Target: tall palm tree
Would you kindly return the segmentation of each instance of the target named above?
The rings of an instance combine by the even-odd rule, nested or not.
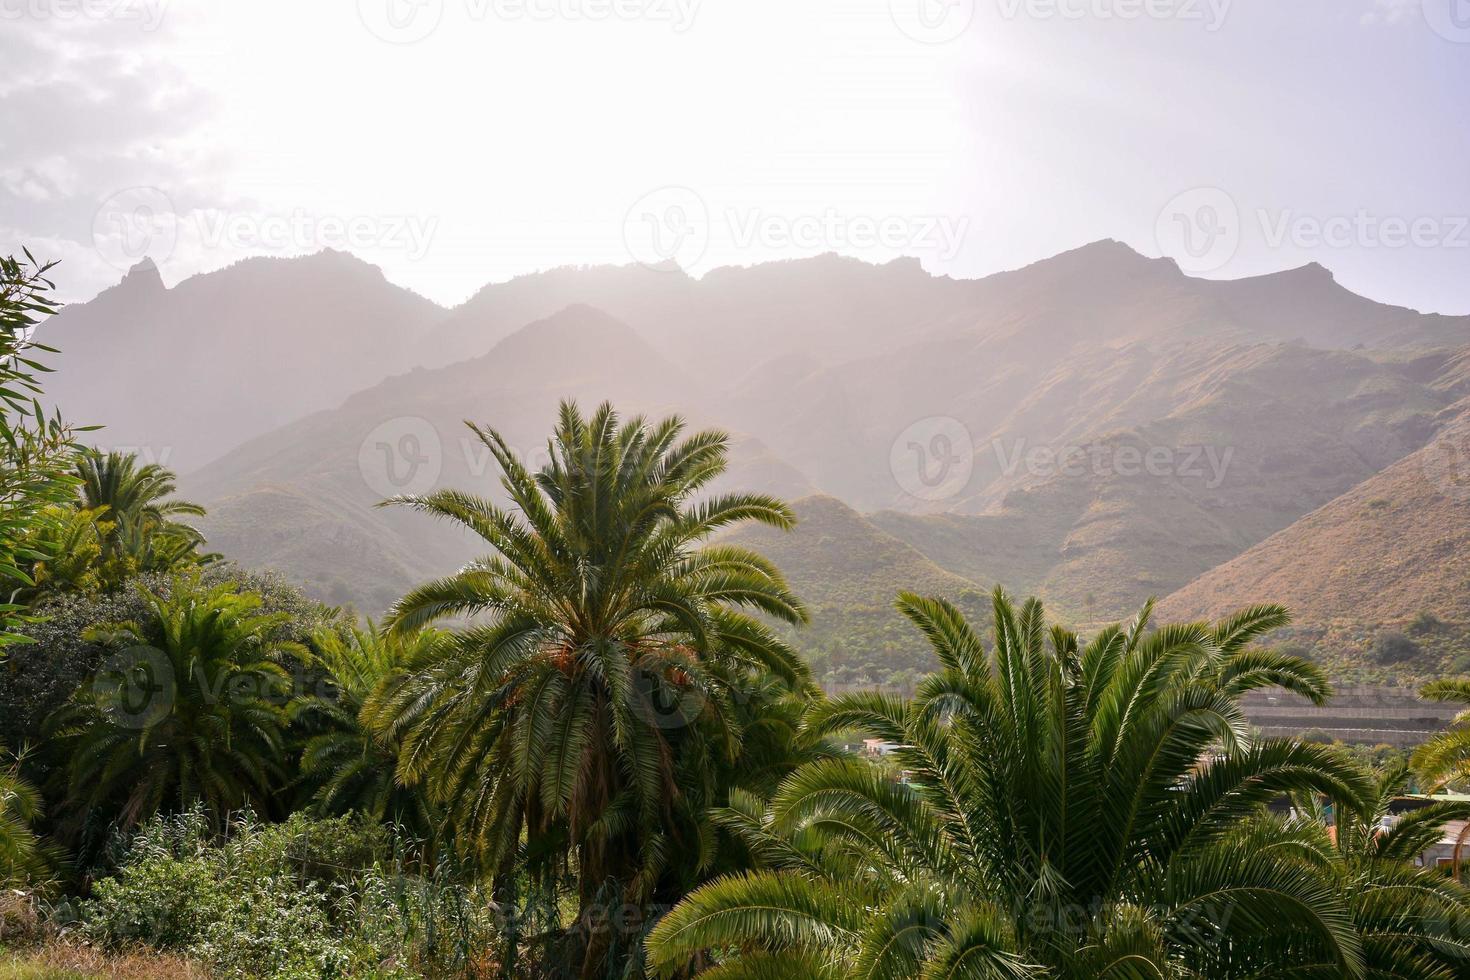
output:
[[[236,593],[231,583],[209,589],[180,578],[166,598],[140,588],[150,613],[146,622],[112,624],[94,629],[92,638],[114,648],[115,654],[47,725],[68,759],[68,801],[75,807],[114,812],[121,825],[131,827],[162,809],[185,808],[198,800],[216,817],[248,803],[270,812],[275,788],[284,781],[283,759],[289,677],[281,660],[300,653],[297,645],[277,639],[288,614],[260,615],[258,596]]]
[[[762,674],[778,676],[789,690],[814,691],[806,665],[754,612],[794,625],[806,619],[803,609],[771,562],[744,548],[706,542],[716,530],[749,520],[787,529],[794,519],[785,503],[759,494],[700,495],[725,470],[728,436],[713,430],[684,437],[681,419],[621,421],[608,404],[587,418],[571,403],[562,404],[547,466],[532,474],[496,431],[469,426],[495,457],[512,510],[451,489],[392,501],[453,522],[475,532],[492,552],[454,575],[413,590],[395,606],[388,625],[398,635],[447,618],[461,620],[450,652],[378,692],[366,714],[391,738],[401,739],[400,779],[425,785],[481,859],[505,877],[518,861],[546,892],[556,876],[575,876],[577,916],[564,957],[586,976],[599,975],[640,954],[642,940],[597,926],[596,915],[608,906],[645,908],[672,901],[693,869],[709,866],[714,837],[704,813],[722,798],[718,762],[739,756],[742,736],[736,702]]]
[[[1420,691],[1421,697],[1437,701],[1466,705],[1467,709],[1459,713],[1449,727],[1420,746],[1413,756],[1413,767],[1425,786],[1435,789],[1442,787],[1448,783],[1470,779],[1470,679],[1445,679],[1428,684]]]
[[[362,717],[365,703],[375,690],[390,682],[411,665],[432,663],[445,649],[448,637],[437,630],[424,630],[411,635],[384,635],[369,622],[366,627],[324,627],[312,637],[310,662],[324,671],[331,690],[299,699],[293,706],[293,721],[312,732],[304,747],[300,765],[302,778],[312,789],[312,808],[327,817],[357,812],[411,829],[427,840],[434,830],[438,819],[421,790],[401,786],[394,777],[399,747],[393,740],[371,729]]]
[[[747,839],[765,867],[700,886],[657,924],[648,941],[651,962],[666,974],[710,958],[723,960],[710,977],[1064,977],[1069,978],[1365,976],[1364,950],[1347,904],[1330,875],[1273,843],[1285,833],[1241,832],[1268,801],[1290,791],[1318,792],[1346,802],[1365,798],[1370,789],[1363,771],[1326,747],[1252,738],[1238,698],[1250,689],[1277,684],[1320,703],[1328,692],[1321,673],[1309,663],[1246,647],[1251,639],[1287,621],[1279,607],[1255,607],[1217,624],[1170,625],[1147,633],[1148,606],[1130,626],[1109,626],[1083,647],[1073,633],[1046,625],[1039,601],[1018,608],[996,590],[993,653],[951,604],[905,593],[898,606],[931,643],[942,667],[907,701],[876,693],[849,695],[815,708],[808,724],[820,731],[857,730],[894,744],[901,780],[863,759],[834,759],[805,766],[785,780],[768,803],[740,797],[718,819]]]

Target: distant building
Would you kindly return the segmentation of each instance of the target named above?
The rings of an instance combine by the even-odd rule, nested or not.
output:
[[[1419,866],[1441,868],[1448,871],[1458,866],[1463,867],[1470,858],[1470,821],[1452,821],[1446,824],[1440,841],[1421,854],[1416,862]],[[1383,821],[1383,829],[1389,829],[1405,816],[1434,802],[1470,802],[1470,794],[1440,794],[1433,796],[1416,795],[1397,798],[1390,805],[1389,812]]]
[[[865,739],[863,743],[862,754],[869,757],[875,758],[887,756],[902,746],[879,739]]]

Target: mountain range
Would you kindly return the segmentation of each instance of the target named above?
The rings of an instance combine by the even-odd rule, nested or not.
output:
[[[1374,678],[1389,670],[1437,671],[1465,652],[1470,626],[1470,579],[1459,571],[1470,493],[1462,492],[1470,438],[1470,318],[1419,313],[1354,295],[1318,265],[1237,281],[1200,280],[1116,242],[1098,242],[1017,270],[971,281],[930,276],[912,259],[875,266],[837,255],[715,270],[696,280],[675,267],[562,268],[492,284],[450,310],[389,283],[377,269],[343,253],[248,261],[167,287],[147,261],[93,301],[67,308],[44,328],[61,352],[49,391],[69,418],[106,424],[99,442],[138,448],[182,473],[182,489],[211,510],[203,524],[213,548],[248,565],[277,568],[323,598],[377,614],[407,587],[476,555],[475,543],[404,510],[375,506],[390,493],[448,485],[495,495],[497,475],[464,420],[493,426],[534,463],[562,398],[612,402],[626,413],[683,414],[693,427],[720,426],[733,435],[727,486],[771,491],[795,500],[803,521],[792,534],[742,531],[779,562],[814,607],[814,624],[800,639],[839,683],[924,667],[923,654],[890,609],[900,587],[934,591],[976,603],[994,584],[1043,597],[1059,616],[1084,625],[1126,615],[1151,595],[1173,616],[1208,615],[1255,601],[1286,601],[1299,615],[1295,637],[1340,670]],[[1381,664],[1372,653],[1379,633],[1434,621],[1415,663]]]

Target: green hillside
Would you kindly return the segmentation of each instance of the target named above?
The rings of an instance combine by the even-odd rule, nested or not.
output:
[[[795,531],[782,532],[766,528],[747,528],[730,534],[728,538],[758,550],[776,563],[811,612],[811,623],[795,633],[796,642],[807,653],[820,680],[830,688],[880,683],[901,688],[935,664],[927,646],[893,605],[902,589],[956,601],[972,615],[984,616],[989,605],[989,588],[942,569],[918,551],[884,531],[840,501],[826,496],[811,496],[793,504],[799,520]]]

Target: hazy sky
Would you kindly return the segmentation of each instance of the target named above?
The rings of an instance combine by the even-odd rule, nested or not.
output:
[[[112,282],[142,252],[154,256],[169,283],[250,254],[293,254],[336,245],[381,265],[390,278],[447,304],[461,301],[483,283],[554,265],[674,259],[695,271],[834,250],[876,260],[910,253],[933,272],[972,278],[1109,236],[1149,254],[1172,254],[1195,273],[1230,278],[1320,261],[1357,292],[1426,310],[1470,313],[1470,0],[598,0],[0,0],[0,246],[65,260],[57,274],[69,298],[84,298]]]

